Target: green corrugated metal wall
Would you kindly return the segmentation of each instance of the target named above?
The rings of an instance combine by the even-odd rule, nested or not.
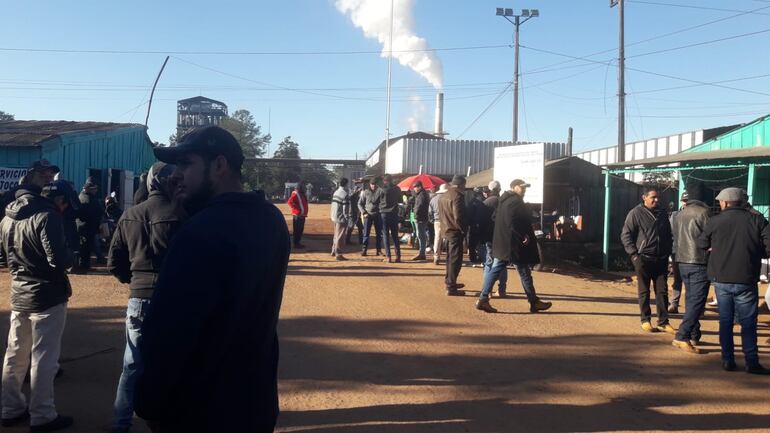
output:
[[[129,170],[138,176],[141,172],[148,169],[155,161],[150,142],[142,126],[104,131],[82,132],[65,134],[44,143],[42,147],[10,147],[0,148],[0,167],[28,167],[31,162],[41,158],[47,159],[61,168],[63,178],[71,180],[78,189],[85,182],[89,169],[106,169]]]
[[[770,146],[770,115],[769,115],[752,122],[737,129],[714,138],[690,149],[684,152],[699,152],[719,150],[746,148],[761,146]]]

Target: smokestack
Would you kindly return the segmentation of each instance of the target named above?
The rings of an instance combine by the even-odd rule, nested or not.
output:
[[[573,136],[573,128],[569,127],[568,131],[567,146],[566,152],[567,156],[572,156]]]
[[[443,115],[444,95],[441,91],[436,95],[435,118],[434,134],[438,136],[443,137],[445,134],[443,130]]]

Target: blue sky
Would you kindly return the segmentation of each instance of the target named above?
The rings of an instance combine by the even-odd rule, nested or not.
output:
[[[226,1],[47,1],[4,2],[0,38],[0,109],[14,114],[20,119],[49,119],[144,122],[148,92],[165,54],[89,53],[10,51],[6,49],[262,52],[377,51],[382,48],[335,8],[334,0]],[[414,33],[426,39],[432,48],[506,46],[498,48],[440,51],[446,97],[444,126],[453,138],[467,129],[462,138],[505,140],[510,138],[512,103],[509,91],[468,129],[511,80],[513,66],[512,25],[495,15],[495,7],[538,8],[542,16],[522,25],[522,98],[520,104],[520,140],[565,141],[568,127],[574,127],[576,151],[616,144],[616,67],[603,64],[617,56],[616,50],[594,56],[586,63],[555,54],[580,57],[617,47],[617,15],[606,0],[413,0]],[[770,111],[770,77],[755,77],[770,74],[770,0],[628,0],[626,15],[627,67],[627,140],[749,121]],[[387,59],[372,53],[340,55],[230,55],[174,54],[156,91],[149,126],[151,139],[165,142],[176,126],[176,100],[201,94],[227,103],[231,111],[247,108],[266,132],[269,118],[274,147],[287,134],[299,143],[303,157],[362,157],[384,138]],[[392,131],[396,136],[410,129],[409,118],[416,116],[423,130],[432,129],[434,89],[416,73],[394,62]],[[721,19],[716,23],[638,44],[632,43]],[[737,36],[728,40],[658,53],[648,53]],[[721,81],[727,88],[696,84]],[[732,18],[739,11],[762,9],[756,12]]]

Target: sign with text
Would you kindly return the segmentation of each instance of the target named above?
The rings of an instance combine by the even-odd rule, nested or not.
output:
[[[534,144],[518,145],[494,148],[494,179],[500,182],[503,191],[510,189],[510,183],[515,179],[521,179],[532,185],[526,192],[525,201],[529,203],[543,203],[544,175],[544,142]]]
[[[27,174],[28,170],[27,168],[10,168],[0,167],[0,192],[5,192],[13,188],[18,185],[20,180],[23,176]]]

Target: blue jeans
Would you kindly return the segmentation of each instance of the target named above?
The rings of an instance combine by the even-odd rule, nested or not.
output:
[[[508,262],[494,258],[491,266],[487,272],[485,269],[483,284],[480,296],[480,299],[488,299],[495,281],[500,280],[502,275],[506,275],[507,282],[507,268]],[[524,264],[515,264],[518,273],[525,293],[530,304],[536,303],[537,299],[534,283],[529,266]],[[501,280],[501,293],[505,293],[505,289]]]
[[[387,258],[391,258],[391,251],[390,247],[391,241],[394,245],[395,252],[398,259],[401,255],[400,247],[399,230],[399,223],[398,214],[395,210],[394,212],[381,213],[383,225],[382,236],[383,236],[386,253]]]
[[[483,269],[484,279],[486,279],[486,275],[491,271],[494,261],[492,254],[492,242],[488,241],[483,244],[485,254],[478,256],[483,259]],[[507,267],[505,267],[500,270],[496,280],[499,281],[498,291],[501,295],[506,293],[507,282],[508,278]],[[495,280],[492,280],[487,296],[490,294]]]
[[[757,285],[734,284],[714,282],[719,306],[719,337],[723,361],[734,361],[734,348],[733,331],[734,319],[736,315],[741,326],[742,349],[744,354],[747,366],[756,366],[759,362],[757,343],[758,290]]]
[[[429,222],[423,222],[417,221],[415,225],[416,225],[417,234],[417,238],[419,245],[419,254],[424,256],[426,253],[426,249],[428,246],[428,240],[429,236],[428,229]]]
[[[681,324],[676,335],[676,339],[682,341],[690,340],[699,341],[701,337],[700,324],[699,319],[705,308],[710,285],[710,282],[707,275],[707,266],[696,264],[678,263],[678,270],[685,288],[685,294],[686,310]]]
[[[124,356],[122,373],[120,377],[114,405],[113,427],[128,427],[132,426],[134,393],[136,380],[143,368],[142,358],[138,350],[142,337],[141,327],[150,305],[150,299],[130,298],[128,304],[126,319],[126,345]]]
[[[363,251],[367,250],[369,246],[369,241],[372,227],[374,227],[376,240],[376,251],[381,251],[382,247],[382,220],[379,214],[374,215],[370,215],[364,218],[364,222],[363,246]]]

